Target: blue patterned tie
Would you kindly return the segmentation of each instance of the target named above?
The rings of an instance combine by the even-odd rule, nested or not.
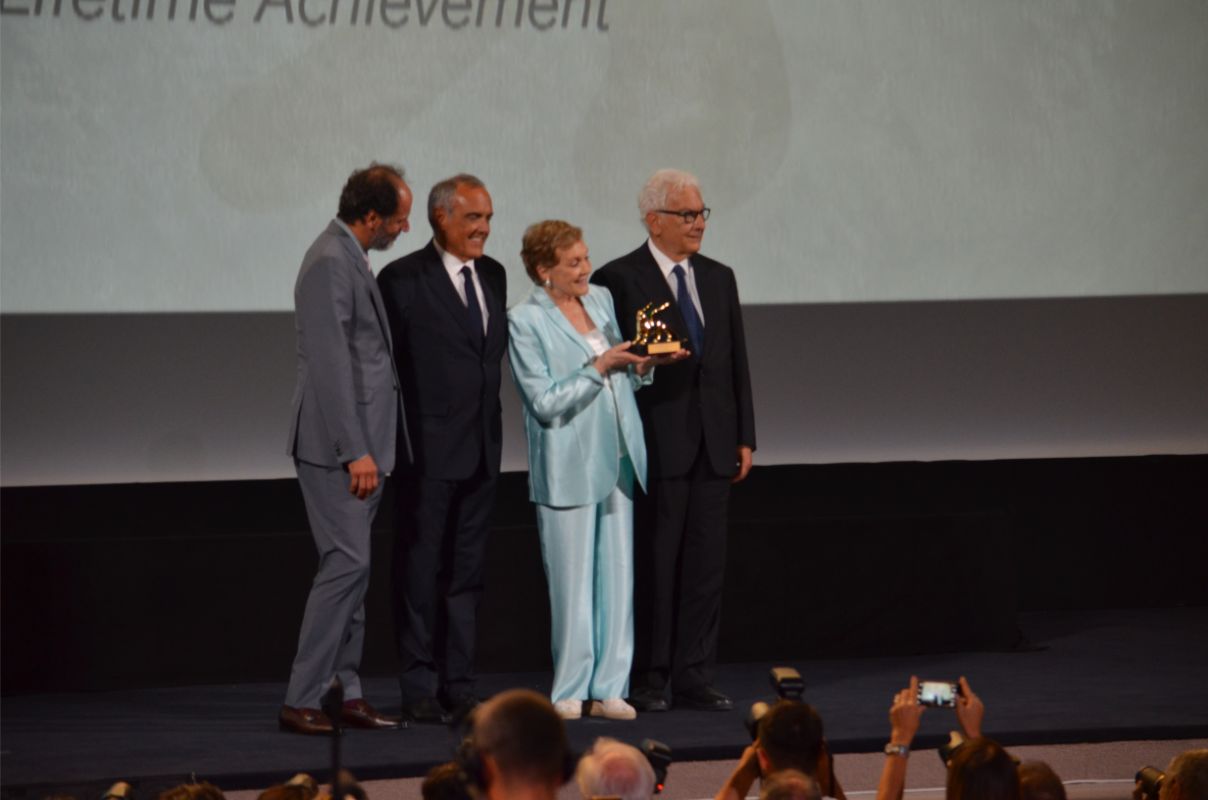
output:
[[[473,274],[470,266],[466,265],[460,271],[464,281],[468,317],[472,328],[485,338],[484,322],[473,279]]]
[[[685,280],[685,271],[681,265],[677,264],[672,270],[676,278],[677,284],[677,303],[685,322],[692,351],[699,357],[703,352],[703,346],[704,332],[703,327]]]

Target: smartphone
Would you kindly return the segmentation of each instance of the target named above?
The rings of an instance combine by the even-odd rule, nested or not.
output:
[[[942,707],[954,707],[956,703],[956,698],[959,693],[959,687],[956,683],[940,681],[923,681],[919,683],[917,699],[920,704],[925,706]]]

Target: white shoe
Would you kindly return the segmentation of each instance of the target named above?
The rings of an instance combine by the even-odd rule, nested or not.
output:
[[[554,702],[554,707],[559,716],[565,720],[570,720],[579,719],[582,714],[582,701],[574,699],[566,699]]]
[[[615,720],[632,720],[636,718],[636,709],[620,698],[614,698],[601,701],[597,700],[591,700],[589,708],[589,715],[593,717],[602,717]]]

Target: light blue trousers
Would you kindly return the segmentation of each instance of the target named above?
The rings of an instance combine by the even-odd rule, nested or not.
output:
[[[599,504],[561,509],[537,504],[538,527],[544,565],[550,591],[554,676],[551,701],[623,698],[627,695],[633,651],[633,466],[627,456],[622,459],[618,486]]]

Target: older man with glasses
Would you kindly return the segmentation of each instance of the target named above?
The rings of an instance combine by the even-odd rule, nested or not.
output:
[[[670,707],[668,689],[676,707],[722,711],[730,710],[733,702],[713,685],[725,559],[727,505],[731,485],[747,478],[755,445],[753,405],[741,312],[734,271],[699,253],[710,210],[704,204],[698,180],[687,172],[665,169],[654,173],[639,195],[639,208],[649,239],[634,251],[603,266],[590,280],[611,290],[624,337],[634,339],[637,311],[651,304],[670,304],[663,321],[688,342],[691,358],[660,368],[657,381],[637,396],[648,449],[648,494],[638,515],[636,561],[652,573],[637,576],[638,592],[649,591],[649,610],[638,604],[635,667],[629,701],[638,711],[665,711]]]

